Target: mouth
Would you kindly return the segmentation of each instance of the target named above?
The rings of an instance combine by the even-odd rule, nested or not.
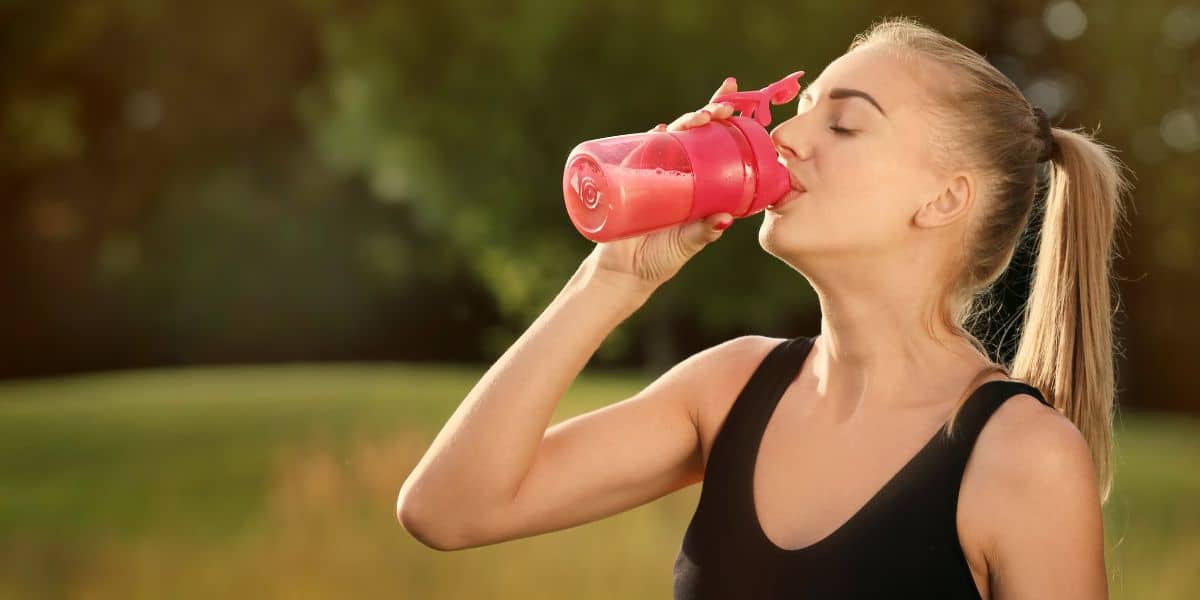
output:
[[[785,204],[807,192],[806,188],[796,179],[795,175],[789,172],[790,182],[790,190],[781,198],[772,204],[765,207],[769,210],[777,210]]]
[[[806,191],[793,188],[787,192],[787,193],[774,203],[767,206],[765,210],[772,211],[779,211],[781,207],[792,202],[793,200],[806,193]]]
[[[802,193],[807,191],[805,187],[801,184],[794,174],[789,171],[789,176],[792,189],[798,191]]]

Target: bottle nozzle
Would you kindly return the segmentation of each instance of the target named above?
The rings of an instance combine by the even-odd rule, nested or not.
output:
[[[805,72],[801,70],[793,73],[776,82],[758,90],[743,92],[735,92],[717,97],[713,101],[717,103],[725,102],[730,104],[744,116],[753,118],[765,128],[771,121],[770,104],[780,105],[790,101],[799,93],[800,87],[798,80]]]

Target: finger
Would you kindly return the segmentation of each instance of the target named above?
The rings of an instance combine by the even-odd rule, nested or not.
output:
[[[709,122],[712,117],[711,113],[705,109],[701,109],[701,110],[690,113],[688,118],[683,122],[683,128],[692,128],[701,126]]]
[[[715,93],[710,97],[710,102],[715,101],[716,98],[724,94],[735,92],[737,91],[737,83],[735,77],[727,77]]]
[[[727,228],[733,223],[734,219],[730,213],[725,212],[721,212],[709,216],[702,220],[708,225],[708,226],[716,231],[722,231]]]
[[[707,110],[713,119],[727,119],[732,116],[735,110],[732,104],[727,102],[720,102],[718,103],[710,103],[705,106],[703,110]]]
[[[686,113],[678,118],[667,126],[667,131],[677,131],[703,125],[715,119],[725,119],[730,117],[735,110],[729,103],[710,103],[704,108],[697,111]]]
[[[711,115],[702,111],[696,111],[683,114],[667,126],[667,131],[679,131],[707,123]]]
[[[688,224],[684,229],[682,236],[684,242],[692,252],[698,251],[706,245],[720,238],[727,227],[733,222],[732,214],[723,212],[711,215],[701,220]]]

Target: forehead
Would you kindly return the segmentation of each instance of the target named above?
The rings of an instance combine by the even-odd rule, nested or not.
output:
[[[810,94],[825,94],[833,88],[850,88],[865,91],[877,100],[886,112],[889,118],[918,109],[932,100],[926,91],[937,76],[931,69],[927,73],[923,66],[916,69],[915,58],[910,55],[902,56],[892,49],[878,46],[864,46],[844,54],[829,64],[811,84]],[[847,102],[860,102],[855,99]]]

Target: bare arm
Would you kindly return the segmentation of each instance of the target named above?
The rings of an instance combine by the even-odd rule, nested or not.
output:
[[[1043,408],[1030,396],[1022,407],[1012,399],[998,410],[995,429],[988,424],[978,442],[990,446],[992,459],[991,477],[992,515],[987,553],[994,600],[1070,599],[1095,600],[1107,598],[1102,512],[1091,454],[1081,433],[1066,417]]]
[[[684,359],[629,399],[560,422],[546,432],[533,464],[513,499],[481,517],[480,523],[465,542],[469,546],[479,546],[567,528],[625,511],[703,479],[704,464],[698,426],[700,407],[719,396],[729,396],[772,342],[768,337],[744,336],[721,343]]]
[[[530,467],[559,400],[604,339],[648,298],[649,292],[607,274],[601,278],[586,260],[549,306],[486,372],[446,423],[400,489],[396,513],[404,527],[430,547],[453,547],[474,525],[476,517],[511,501]]]
[[[713,213],[705,218],[597,245],[552,303],[481,378],[444,426],[400,490],[396,511],[402,526],[425,544],[438,549],[463,548],[561,528],[622,510],[698,479],[697,462],[698,439],[691,399],[715,373],[702,371],[716,361],[689,360],[633,398],[546,429],[560,399],[608,334],[703,247],[721,237],[721,221],[733,222],[730,213]],[[733,115],[732,106],[708,104],[707,110],[684,114],[666,129],[681,130]],[[726,80],[716,94],[737,90],[732,80]]]

